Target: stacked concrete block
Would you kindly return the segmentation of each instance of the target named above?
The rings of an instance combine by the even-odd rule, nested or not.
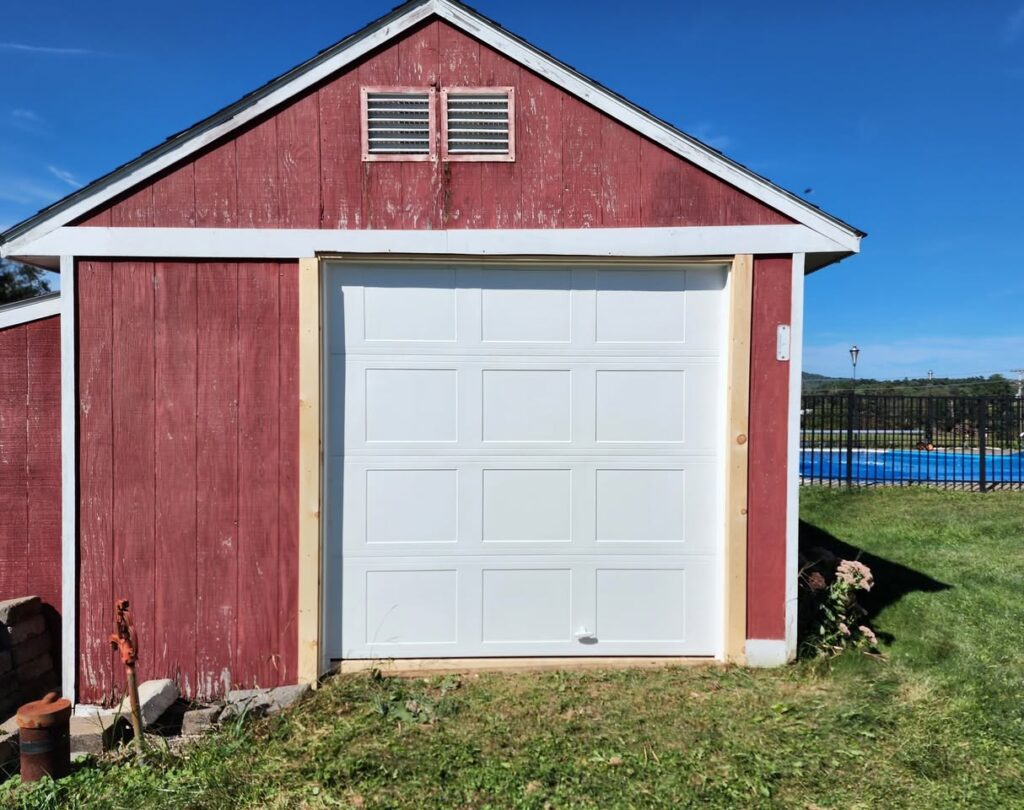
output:
[[[0,602],[0,720],[12,715],[22,703],[37,699],[56,687],[59,681],[52,656],[53,644],[39,597],[32,596]]]

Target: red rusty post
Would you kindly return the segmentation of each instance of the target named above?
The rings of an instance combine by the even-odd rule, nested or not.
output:
[[[127,599],[120,599],[115,604],[115,614],[116,632],[108,637],[112,648],[119,651],[126,671],[131,710],[131,717],[136,749],[142,754],[143,747],[142,725],[135,665],[138,657],[137,653],[138,647],[136,634]]]
[[[69,723],[72,710],[71,702],[51,692],[40,700],[27,703],[18,710],[16,717],[19,728],[20,767],[22,782],[35,782],[47,774],[55,780],[67,775],[70,765]]]

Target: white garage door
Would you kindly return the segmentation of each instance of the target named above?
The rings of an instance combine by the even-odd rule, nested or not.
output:
[[[715,655],[720,649],[722,598],[720,553],[723,518],[721,493],[724,395],[721,358],[725,311],[724,266],[523,266],[336,264],[325,272],[328,399],[325,409],[327,438],[325,631],[331,658],[566,655]]]

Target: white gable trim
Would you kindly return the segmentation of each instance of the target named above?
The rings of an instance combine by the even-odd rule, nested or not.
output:
[[[5,255],[45,252],[30,247],[37,238],[78,218],[297,95],[434,14],[628,126],[735,187],[834,241],[842,251],[858,252],[860,239],[858,232],[634,106],[609,91],[510,34],[469,9],[446,0],[425,0],[381,21],[347,44],[343,43],[290,72],[227,110],[190,130],[128,166],[77,199],[45,216],[22,233],[17,230]]]
[[[58,294],[45,296],[40,300],[29,299],[21,302],[10,304],[0,308],[0,329],[6,328],[61,314],[61,296]]]
[[[818,253],[837,250],[834,241],[803,225],[761,225],[657,228],[391,230],[179,228],[107,227],[61,227],[31,242],[31,250],[49,255],[70,255],[114,258],[295,259],[323,253],[573,256],[646,257],[731,256],[738,253],[763,254]],[[16,250],[22,239],[0,249]]]
[[[829,216],[654,117],[504,31],[491,25],[467,8],[451,4],[445,0],[434,0],[436,13],[447,21],[612,117],[728,183],[801,223],[832,239],[849,251],[858,252],[860,237],[852,228],[842,226]]]

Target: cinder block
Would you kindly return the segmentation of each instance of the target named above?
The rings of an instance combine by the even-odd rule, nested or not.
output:
[[[16,668],[43,655],[51,652],[51,641],[49,635],[45,633],[30,638],[12,647],[8,654]],[[2,671],[2,660],[0,660],[0,671]]]
[[[31,689],[35,686],[35,682],[42,681],[46,677],[46,684],[50,684],[53,667],[51,656],[47,653],[17,667],[14,672],[15,676],[20,684]]]
[[[7,625],[12,625],[40,614],[41,610],[41,602],[38,596],[29,596],[4,601],[0,601],[0,624]]]
[[[6,647],[13,647],[29,639],[44,633],[46,629],[45,619],[41,614],[7,626],[7,642]]]

